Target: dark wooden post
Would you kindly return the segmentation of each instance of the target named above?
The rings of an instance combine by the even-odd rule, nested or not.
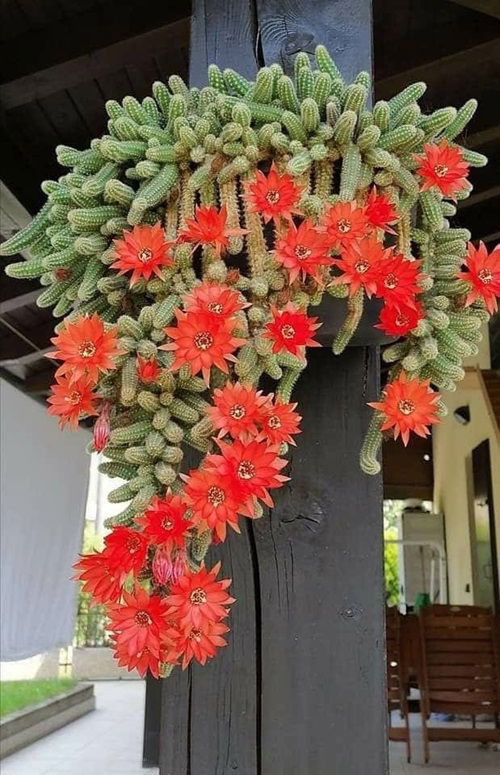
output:
[[[242,520],[242,536],[231,535],[226,543],[211,550],[207,563],[222,559],[225,575],[233,577],[232,592],[238,601],[231,612],[229,646],[204,668],[195,665],[184,672],[176,670],[163,686],[160,775],[316,775],[381,775],[386,772],[381,489],[381,479],[365,477],[358,468],[358,454],[370,415],[365,403],[378,395],[378,351],[368,339],[336,359],[328,349],[309,352],[309,365],[294,394],[304,418],[303,431],[289,463],[290,485],[276,496],[276,508],[257,521]],[[320,42],[328,46],[347,78],[371,66],[371,1],[363,0],[194,0],[191,57],[191,83],[206,84],[206,68],[210,61],[252,77],[258,65],[277,60],[288,69],[297,50],[311,51]]]
[[[145,711],[144,716],[143,750],[142,763],[144,768],[158,766],[159,760],[160,731],[161,725],[161,705],[162,681],[154,678],[149,672],[146,677]]]

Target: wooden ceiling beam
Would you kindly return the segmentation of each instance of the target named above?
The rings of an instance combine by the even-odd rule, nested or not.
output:
[[[448,0],[448,1],[489,16],[500,19],[500,3],[496,0]]]
[[[182,40],[186,40],[189,35],[190,19],[185,18],[97,50],[62,63],[0,85],[0,104],[4,112],[92,79],[96,79],[120,68],[163,53],[174,45],[178,49]]]
[[[109,0],[105,3],[93,4],[91,8],[82,9],[77,13],[55,20],[50,18],[44,27],[37,26],[0,44],[0,57],[3,63],[2,74],[2,82],[11,81],[111,45],[190,16],[190,3],[185,0],[178,0],[174,3],[167,3],[162,0],[149,0],[146,14],[143,0]]]
[[[34,329],[23,330],[18,333],[14,333],[8,323],[0,317],[0,332],[9,331],[5,335],[0,337],[0,359],[2,362],[7,361],[18,361],[24,357],[33,356],[34,361],[44,356],[44,352],[50,342],[50,338],[54,335],[54,319],[42,322]]]
[[[38,288],[37,290],[33,290],[13,297],[0,302],[0,315],[35,303],[42,289]]]

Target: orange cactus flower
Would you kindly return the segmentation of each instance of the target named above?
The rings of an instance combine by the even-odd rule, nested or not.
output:
[[[403,371],[398,378],[387,385],[384,391],[382,401],[369,403],[368,405],[384,414],[384,421],[381,427],[383,431],[393,427],[395,440],[401,435],[404,445],[408,444],[411,431],[422,437],[430,434],[429,426],[439,421],[437,403],[440,395],[430,388],[430,380],[409,379]]]
[[[222,636],[229,632],[229,628],[222,622],[215,622],[205,618],[198,627],[190,626],[184,629],[179,629],[172,627],[167,630],[166,635],[168,639],[165,659],[166,663],[176,663],[182,656],[182,670],[186,669],[193,659],[202,665],[206,665],[207,659],[212,658],[216,655],[217,649],[226,646],[226,642]]]
[[[184,548],[186,539],[194,523],[185,518],[187,508],[180,496],[169,493],[163,498],[155,497],[145,511],[144,516],[136,521],[142,526],[146,539],[152,544],[164,547],[171,552],[175,548],[180,549]]]
[[[149,595],[147,591],[137,584],[132,592],[123,591],[123,602],[109,606],[109,629],[116,634],[115,640],[122,654],[127,651],[130,657],[135,657],[146,648],[150,653],[159,658],[160,650],[160,639],[167,626],[165,616],[166,606],[164,600],[157,595]]]
[[[266,326],[264,337],[270,339],[273,343],[273,353],[289,352],[302,357],[305,351],[305,347],[320,347],[319,343],[312,338],[315,332],[322,324],[317,322],[317,317],[307,317],[305,313],[296,308],[290,301],[281,311],[272,308],[273,319]]]
[[[324,228],[329,239],[330,247],[337,250],[348,247],[368,233],[370,227],[364,208],[358,207],[355,202],[339,202],[328,208],[321,220],[321,225]]]
[[[68,373],[70,382],[74,382],[86,374],[91,382],[96,383],[100,373],[116,368],[116,359],[122,352],[120,347],[116,328],[106,330],[103,322],[95,312],[91,317],[85,316],[73,321],[66,320],[60,333],[51,339],[56,348],[53,352],[48,353],[46,357],[62,360],[62,365],[57,369],[56,376]]]
[[[425,191],[435,187],[446,197],[454,198],[459,191],[464,188],[470,167],[463,159],[462,151],[457,147],[450,145],[445,139],[438,143],[429,143],[424,145],[424,154],[412,154],[418,163],[416,172],[422,177],[421,191]]]
[[[380,329],[389,336],[395,336],[400,337],[405,335],[416,328],[421,319],[425,316],[421,305],[417,302],[410,304],[401,304],[396,306],[384,304],[379,316],[379,323],[374,327]]]
[[[197,573],[189,572],[180,578],[177,583],[172,585],[169,595],[164,598],[167,617],[178,623],[178,628],[188,632],[194,627],[199,629],[205,621],[217,622],[226,617],[228,612],[227,607],[236,601],[228,594],[227,590],[231,583],[231,579],[216,580],[221,566],[220,561],[209,571],[203,566]]]
[[[146,383],[151,383],[156,381],[161,371],[160,367],[156,359],[148,359],[137,356],[137,373],[141,382]]]
[[[471,284],[471,289],[466,298],[466,306],[470,305],[480,298],[484,302],[488,311],[491,315],[498,310],[497,297],[500,297],[500,247],[498,246],[489,254],[483,242],[480,242],[477,249],[469,242],[465,264],[467,271],[459,273],[458,277]]]
[[[244,442],[238,439],[231,444],[218,440],[221,454],[209,454],[204,462],[208,470],[214,470],[223,477],[227,477],[237,494],[246,500],[255,497],[260,499],[270,507],[274,505],[267,489],[280,488],[289,478],[279,473],[287,465],[288,461],[278,457],[278,445],[268,445],[265,441],[252,440]]]
[[[260,213],[266,223],[272,219],[283,217],[291,220],[293,214],[298,212],[297,207],[303,189],[296,184],[292,176],[288,174],[279,174],[274,162],[267,175],[260,171],[256,172],[255,179],[251,182],[247,183],[245,195],[252,211]]]
[[[149,542],[145,535],[141,532],[132,528],[119,526],[114,528],[104,539],[105,545],[109,551],[109,561],[116,569],[120,569],[125,573],[132,572],[137,575],[143,568],[146,562]]]
[[[233,336],[231,322],[222,320],[208,313],[185,312],[176,310],[177,326],[165,328],[165,332],[173,341],[159,347],[167,351],[174,351],[175,359],[170,368],[176,370],[187,364],[191,367],[191,374],[195,375],[201,371],[205,382],[209,384],[211,366],[216,366],[227,374],[228,368],[226,361],[236,361],[233,352],[244,344],[246,340]]]
[[[239,292],[222,284],[204,281],[183,298],[185,310],[189,312],[198,312],[210,314],[221,319],[228,319],[234,316],[238,312],[246,307],[250,306]]]
[[[100,552],[95,552],[80,556],[79,560],[73,567],[76,572],[74,578],[82,583],[82,592],[91,594],[94,604],[101,603],[116,602],[121,598],[122,584],[125,575],[122,570],[117,567],[115,562],[110,559],[111,552],[108,548]]]
[[[123,238],[113,240],[116,260],[110,267],[119,270],[119,274],[132,272],[129,285],[133,286],[140,279],[149,280],[153,274],[160,277],[162,268],[174,265],[169,253],[175,242],[165,240],[164,230],[159,222],[153,225],[137,225],[130,231],[123,232]]]
[[[184,227],[179,234],[178,238],[178,242],[191,242],[197,247],[201,245],[212,245],[220,258],[223,250],[227,249],[230,237],[246,234],[246,230],[239,228],[227,228],[227,211],[225,206],[221,207],[219,211],[215,206],[206,206],[202,205],[196,207],[194,218],[188,218]]]
[[[387,257],[380,261],[378,271],[375,295],[384,299],[385,303],[395,306],[414,304],[416,295],[421,292],[419,281],[423,278],[420,273],[421,261],[409,261],[401,254],[395,254],[388,250]]]
[[[205,523],[208,529],[213,530],[220,541],[225,541],[228,524],[234,531],[239,532],[238,521],[238,513],[253,517],[253,512],[244,507],[244,496],[237,492],[231,481],[214,470],[203,468],[191,470],[188,475],[181,475],[185,482],[184,497],[192,512],[195,520],[200,523]]]
[[[376,187],[372,187],[368,196],[364,210],[368,222],[371,227],[382,229],[389,233],[395,233],[391,226],[398,221],[399,215],[388,197],[382,194],[378,194]]]
[[[257,425],[261,421],[263,407],[269,399],[268,396],[263,396],[261,391],[257,391],[251,386],[237,382],[233,384],[229,383],[223,388],[214,390],[213,399],[215,405],[205,410],[214,428],[219,430],[219,436],[230,435],[234,438],[240,438],[248,435],[255,436],[258,431]]]
[[[289,444],[296,445],[292,436],[300,433],[299,424],[302,418],[295,410],[297,403],[283,403],[279,398],[272,404],[267,404],[264,408],[264,415],[261,422],[261,431],[257,439],[265,439],[269,444],[274,445],[280,444],[284,442]]]
[[[349,295],[353,295],[362,287],[369,297],[377,291],[382,261],[387,260],[391,253],[390,249],[384,249],[383,244],[377,240],[375,236],[367,236],[356,242],[342,252],[341,257],[334,261],[343,274],[333,279],[333,284],[349,284]]]
[[[314,278],[318,283],[322,283],[321,268],[332,264],[332,259],[329,255],[330,248],[328,238],[324,233],[320,232],[308,221],[304,221],[297,227],[291,221],[286,233],[283,238],[278,240],[275,251],[275,259],[288,270],[290,283],[294,282],[296,278],[300,275],[305,279],[308,275]]]
[[[99,397],[93,392],[94,384],[86,375],[72,382],[69,375],[56,376],[56,383],[51,387],[52,395],[46,400],[49,404],[48,413],[59,417],[59,424],[62,430],[67,424],[75,431],[81,418],[97,415],[95,404]]]

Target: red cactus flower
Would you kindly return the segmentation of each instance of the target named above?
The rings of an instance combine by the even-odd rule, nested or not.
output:
[[[160,650],[160,639],[167,626],[165,614],[166,608],[165,602],[157,595],[149,595],[145,589],[137,585],[131,593],[123,590],[123,602],[109,606],[109,629],[116,634],[116,642],[122,654],[127,651],[130,657],[134,658],[146,648],[150,653],[159,658]]]
[[[366,235],[369,229],[369,223],[364,208],[358,207],[355,202],[339,202],[328,208],[321,221],[322,226],[325,230],[329,240],[331,248],[338,250],[349,246]]]
[[[137,373],[140,381],[144,383],[151,383],[156,381],[161,371],[159,364],[155,358],[150,359],[142,358],[141,356],[137,356]]]
[[[405,335],[416,328],[421,319],[425,316],[421,305],[417,302],[410,305],[404,304],[396,306],[385,304],[382,309],[379,316],[379,323],[374,327],[382,330],[386,335],[400,337]]]
[[[100,452],[105,448],[109,441],[111,429],[110,426],[110,417],[111,403],[107,401],[102,404],[99,414],[99,416],[94,425],[93,432],[93,444],[95,451]]]
[[[322,282],[321,267],[332,265],[332,259],[329,254],[330,248],[328,238],[324,233],[320,232],[311,224],[307,221],[303,221],[297,228],[291,221],[284,236],[276,242],[275,259],[288,270],[290,283],[294,282],[296,278],[300,275],[305,279],[308,275],[314,278],[318,283]]]
[[[489,254],[483,242],[480,242],[477,249],[469,242],[465,264],[467,271],[461,272],[458,276],[472,285],[466,299],[466,306],[470,305],[480,298],[484,302],[487,309],[491,315],[498,310],[497,297],[500,297],[500,247],[498,246]]]
[[[84,316],[74,321],[66,320],[62,329],[51,341],[56,346],[56,350],[47,354],[48,357],[64,361],[57,371],[55,375],[68,374],[70,382],[74,382],[86,374],[91,382],[97,382],[100,372],[116,369],[116,358],[122,353],[115,328],[106,330],[103,322],[95,312],[91,317]]]
[[[274,404],[267,404],[264,408],[264,413],[261,423],[261,432],[257,438],[264,439],[273,446],[284,442],[295,445],[292,436],[300,433],[299,424],[302,418],[295,410],[297,403],[284,403],[278,398]]]
[[[114,642],[112,646],[114,652],[114,656],[120,667],[125,667],[129,671],[137,670],[138,674],[143,678],[149,670],[154,678],[159,678],[160,674],[160,657],[156,650],[150,651],[147,645],[131,654],[130,655],[128,644],[118,641],[116,635],[113,636]]]
[[[397,306],[402,304],[409,305],[415,302],[415,296],[422,291],[418,282],[423,278],[420,273],[421,261],[409,261],[401,254],[394,254],[388,251],[387,257],[380,261],[375,294],[384,299],[385,303]]]
[[[120,527],[113,528],[112,532],[105,536],[105,544],[109,551],[109,561],[126,573],[132,572],[137,575],[143,568],[146,562],[148,547],[148,540],[142,532],[128,527]]]
[[[385,419],[381,427],[382,431],[394,427],[394,439],[401,435],[404,445],[408,444],[410,432],[414,432],[419,436],[424,437],[430,434],[429,426],[439,421],[437,403],[440,395],[430,388],[430,380],[409,379],[403,371],[398,378],[386,386],[383,396],[382,401],[368,403],[371,407],[383,413]]]
[[[221,477],[227,477],[230,484],[243,501],[253,497],[259,498],[269,506],[274,506],[273,502],[267,489],[280,488],[289,478],[279,473],[286,466],[288,461],[278,456],[278,446],[274,445],[270,446],[265,441],[250,440],[245,442],[237,440],[230,444],[218,439],[221,454],[211,454],[206,457],[205,464],[207,469],[216,471]]]
[[[238,383],[233,384],[229,383],[222,389],[215,389],[213,396],[214,406],[207,409],[206,413],[215,429],[219,429],[219,436],[230,435],[234,438],[239,438],[246,435],[255,436],[258,431],[257,424],[261,421],[263,407],[268,400],[268,396],[263,396],[261,391],[257,391],[251,386]]]
[[[179,628],[188,632],[194,627],[199,628],[205,622],[217,622],[226,617],[228,612],[227,607],[234,602],[234,598],[230,597],[227,590],[231,583],[231,579],[216,581],[221,565],[219,561],[209,572],[204,566],[196,573],[188,572],[172,585],[170,593],[164,600],[166,607],[166,616],[178,623]]]
[[[228,370],[226,360],[235,361],[234,351],[245,343],[244,339],[235,337],[232,333],[230,321],[223,321],[207,313],[184,312],[176,310],[177,326],[165,328],[166,334],[174,341],[160,347],[162,350],[174,351],[175,359],[170,370],[176,370],[187,364],[191,366],[191,372],[194,376],[201,371],[206,383],[209,383],[211,366],[216,366],[227,374]]]
[[[190,530],[194,523],[186,519],[187,507],[180,496],[168,493],[164,498],[155,497],[145,511],[144,516],[136,521],[142,526],[144,535],[149,543],[163,547],[171,553],[173,549],[183,549]]]
[[[222,284],[204,281],[183,298],[185,310],[189,312],[206,313],[217,317],[221,319],[227,319],[231,318],[238,312],[246,307],[250,306],[239,292]]]
[[[376,292],[380,274],[382,261],[387,260],[391,249],[384,249],[383,244],[373,236],[366,236],[343,251],[340,258],[335,259],[335,263],[343,274],[333,279],[333,284],[349,284],[349,295],[353,295],[362,287],[369,297]]]
[[[272,307],[273,320],[267,324],[263,336],[273,341],[273,352],[278,353],[287,351],[295,355],[304,356],[305,348],[322,346],[312,338],[316,330],[321,326],[316,317],[307,317],[305,313],[296,308],[290,301],[281,311]]]
[[[293,214],[298,212],[297,207],[303,189],[296,184],[292,176],[285,173],[280,175],[274,163],[273,163],[267,175],[260,171],[256,172],[255,179],[247,184],[245,195],[252,211],[260,213],[266,223],[270,220],[282,217],[290,220]]]
[[[378,194],[376,187],[372,187],[368,196],[364,210],[368,222],[372,227],[382,229],[389,233],[395,233],[391,225],[397,222],[399,216],[397,212],[389,198],[382,194]]]
[[[216,622],[204,619],[199,626],[189,626],[184,629],[179,629],[172,627],[168,629],[166,635],[169,640],[165,660],[169,663],[176,663],[182,655],[182,670],[186,669],[193,659],[205,666],[207,659],[215,657],[218,648],[226,646],[226,642],[222,636],[228,632],[229,628],[222,622]]]
[[[119,270],[119,274],[124,274],[131,271],[130,285],[133,286],[139,279],[149,280],[153,274],[161,278],[161,269],[173,265],[173,261],[168,254],[175,243],[171,241],[166,241],[163,229],[160,223],[152,225],[137,225],[130,231],[124,231],[122,239],[113,240],[116,260],[110,267]]]
[[[464,188],[470,167],[463,159],[462,151],[457,146],[451,146],[445,139],[438,143],[429,143],[424,145],[424,151],[423,155],[412,154],[418,163],[417,172],[423,180],[421,187],[422,192],[435,187],[446,197],[454,198],[459,191]]]
[[[239,228],[227,228],[227,211],[225,205],[219,210],[213,206],[202,206],[196,206],[194,218],[188,218],[184,227],[179,234],[178,238],[178,242],[189,242],[194,243],[195,247],[202,245],[212,245],[219,257],[229,244],[229,238],[233,236],[240,236],[246,233],[246,230]]]
[[[248,505],[244,505],[245,496],[238,492],[231,481],[214,470],[203,468],[190,471],[188,475],[181,475],[185,482],[184,497],[192,512],[194,518],[197,522],[206,524],[207,528],[214,531],[220,541],[224,541],[226,537],[227,525],[239,533],[238,520],[238,513],[244,513],[248,516],[253,516],[253,512],[248,510]]]
[[[117,602],[121,598],[122,584],[125,574],[117,567],[115,562],[110,563],[110,549],[104,549],[104,551],[81,555],[79,560],[73,567],[77,573],[73,578],[82,582],[82,592],[88,593],[92,596],[94,604],[99,603]]]
[[[59,424],[62,430],[67,424],[76,431],[80,418],[97,415],[95,404],[99,397],[93,391],[94,384],[86,375],[72,382],[70,375],[56,376],[56,383],[51,386],[52,395],[47,399],[49,404],[48,413],[59,417]]]

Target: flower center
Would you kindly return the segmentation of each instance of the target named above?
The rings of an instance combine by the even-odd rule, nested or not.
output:
[[[127,539],[126,546],[126,548],[130,554],[134,554],[139,550],[140,546],[140,540],[136,537],[132,536]]]
[[[297,245],[294,252],[296,257],[300,260],[304,260],[308,258],[311,254],[312,251],[305,246],[303,245]]]
[[[166,517],[162,522],[161,524],[163,529],[167,530],[171,530],[174,526],[174,524],[172,520],[168,517]]]
[[[268,426],[272,429],[276,429],[280,428],[282,424],[280,418],[276,415],[272,415],[268,418],[267,422]]]
[[[490,270],[485,268],[482,268],[478,273],[478,278],[485,284],[489,284],[492,280],[492,274]]]
[[[93,356],[96,352],[96,347],[94,343],[89,340],[84,340],[80,345],[78,349],[79,355],[84,358],[89,358]]]
[[[402,327],[406,326],[409,322],[409,318],[406,316],[402,314],[398,314],[395,320],[395,322],[396,326],[401,327]]]
[[[250,461],[242,460],[238,466],[237,473],[238,477],[245,480],[249,480],[253,478],[256,472],[255,467]]]
[[[384,281],[384,286],[389,289],[394,289],[397,287],[398,283],[398,279],[394,273],[389,273],[386,277]]]
[[[207,598],[206,593],[204,589],[200,587],[194,589],[191,593],[190,598],[191,604],[198,605],[203,604],[207,602]]]
[[[223,305],[220,303],[214,302],[212,302],[207,305],[208,312],[209,311],[219,315],[223,313]]]
[[[210,504],[215,507],[220,505],[224,502],[226,498],[225,493],[223,489],[217,486],[213,485],[208,489],[207,494],[207,498]]]
[[[276,190],[269,190],[266,195],[265,198],[269,204],[270,204],[274,205],[278,203],[280,199],[280,195],[278,191]]]
[[[189,639],[194,640],[199,643],[200,642],[201,642],[202,635],[201,631],[197,629],[193,629],[189,634]]]
[[[141,610],[136,613],[134,617],[135,622],[140,626],[143,627],[149,626],[152,622],[150,615],[145,611]]]
[[[138,252],[137,257],[140,261],[144,263],[148,261],[152,258],[153,254],[152,250],[149,248],[143,248]]]
[[[203,331],[197,333],[194,338],[194,343],[197,348],[204,351],[208,350],[213,344],[213,336],[207,331]]]
[[[74,406],[78,405],[83,397],[79,391],[73,391],[72,393],[65,398],[65,401],[70,404]]]
[[[338,231],[342,233],[348,233],[351,229],[352,226],[351,221],[345,218],[340,218],[337,224]]]
[[[355,263],[354,267],[356,272],[360,274],[363,274],[367,272],[370,267],[370,265],[366,260],[362,259],[360,259]]]
[[[229,411],[229,415],[234,419],[239,420],[246,416],[246,409],[240,404],[234,404]]]
[[[446,175],[448,171],[448,167],[442,164],[438,164],[434,166],[434,172],[436,176],[441,178],[445,176]]]
[[[281,327],[281,335],[286,339],[292,339],[295,335],[295,329],[290,324],[286,324]]]
[[[398,402],[398,408],[402,414],[407,416],[413,413],[416,407],[414,402],[409,399],[403,399]]]

